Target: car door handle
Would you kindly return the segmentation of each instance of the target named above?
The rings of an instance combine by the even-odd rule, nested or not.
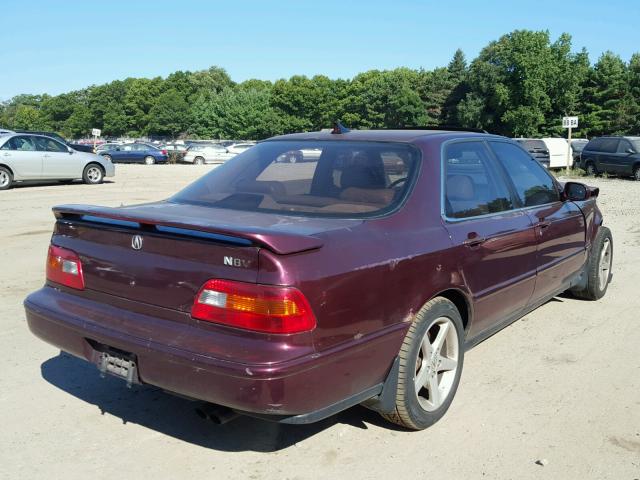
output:
[[[471,248],[476,247],[486,242],[486,238],[477,236],[476,236],[472,238],[469,238],[463,242],[463,246],[464,245]]]
[[[7,157],[5,156],[9,156],[12,155],[8,152],[5,152],[4,151],[3,156]]]

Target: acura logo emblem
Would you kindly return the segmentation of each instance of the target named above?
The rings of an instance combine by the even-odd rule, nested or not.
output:
[[[132,238],[131,244],[132,248],[136,250],[140,250],[141,249],[143,244],[143,240],[142,236],[138,235],[134,235]]]

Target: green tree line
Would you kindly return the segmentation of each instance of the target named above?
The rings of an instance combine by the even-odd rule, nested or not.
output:
[[[221,67],[196,72],[178,71],[164,78],[130,78],[57,95],[20,95],[0,104],[0,126],[7,128],[56,131],[71,139],[88,136],[92,128],[100,128],[105,136],[139,136],[261,139],[277,134],[326,128],[338,119],[351,128],[385,128],[438,125],[479,128],[509,136],[556,136],[562,134],[561,116],[580,115],[579,136],[640,133],[640,53],[635,53],[627,63],[613,52],[605,52],[592,65],[587,51],[573,52],[570,35],[563,34],[553,42],[548,31],[516,30],[487,45],[473,61],[467,62],[464,53],[458,49],[448,65],[433,70],[401,68],[390,70],[369,70],[350,79],[331,79],[320,74],[311,78],[299,75],[273,82],[253,79],[236,84]]]

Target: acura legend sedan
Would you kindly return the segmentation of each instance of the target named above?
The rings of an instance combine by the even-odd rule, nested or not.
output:
[[[262,142],[214,170],[165,201],[116,208],[82,205],[55,206],[56,221],[46,264],[46,285],[25,299],[27,322],[34,335],[130,383],[149,384],[199,401],[199,413],[221,423],[240,414],[286,423],[310,423],[360,403],[379,412],[387,419],[409,429],[425,429],[446,413],[459,385],[465,351],[564,291],[594,301],[605,295],[611,276],[613,242],[596,203],[599,190],[576,182],[559,183],[521,147],[507,138],[471,131],[408,130],[350,131],[338,125],[333,131],[281,136]],[[315,161],[281,162],[282,155],[310,150],[319,152]]]

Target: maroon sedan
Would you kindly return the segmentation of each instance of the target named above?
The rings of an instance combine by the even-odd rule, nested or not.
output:
[[[437,421],[449,407],[459,383],[465,351],[565,290],[592,301],[604,295],[611,277],[613,244],[595,200],[599,190],[572,181],[561,185],[519,146],[506,138],[479,133],[429,130],[353,131],[334,131],[280,136],[261,143],[220,166],[166,201],[118,208],[78,205],[55,206],[56,222],[48,257],[46,285],[24,301],[30,330],[40,338],[98,366],[101,371],[206,402],[202,413],[220,421],[239,413],[287,423],[312,423],[361,402],[411,430],[425,428]],[[312,162],[279,162],[291,152],[318,151]]]

